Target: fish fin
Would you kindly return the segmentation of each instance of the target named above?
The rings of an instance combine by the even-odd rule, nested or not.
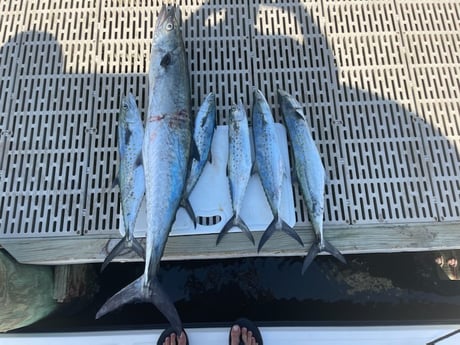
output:
[[[301,108],[296,108],[295,110],[295,114],[299,117],[306,121],[306,117]]]
[[[304,274],[307,269],[313,261],[315,257],[319,254],[320,250],[319,244],[318,242],[314,242],[311,246],[304,260],[301,273]]]
[[[196,218],[196,216],[192,207],[189,200],[185,198],[184,197],[181,201],[181,202],[180,206],[183,207],[192,221],[195,229],[197,227]]]
[[[296,231],[284,221],[282,220],[281,219],[282,228],[281,226],[281,231],[282,231],[297,241],[300,245],[304,246],[304,244],[302,240]]]
[[[259,253],[263,246],[272,235],[278,230],[282,231],[287,234],[293,238],[303,246],[304,245],[302,240],[295,230],[284,221],[281,219],[279,219],[279,215],[278,217],[275,217],[264,232],[260,240],[258,248]]]
[[[308,253],[305,258],[302,269],[302,274],[304,274],[307,269],[317,255],[322,252],[326,252],[330,254],[343,263],[346,264],[346,260],[339,250],[333,246],[330,242],[324,240],[324,245],[325,246],[321,247],[319,242],[317,241],[313,243],[308,252]]]
[[[235,213],[227,222],[222,229],[219,234],[216,241],[217,246],[224,236],[230,229],[234,227],[238,227],[248,238],[252,243],[254,245],[255,245],[255,241],[253,236],[247,225],[242,218],[238,217],[237,217]]]
[[[130,244],[130,242],[127,236],[128,235],[124,236],[110,252],[107,256],[102,265],[100,271],[102,272],[107,266],[116,256],[120,255],[123,251],[127,249],[132,248],[133,251],[145,260],[145,254],[144,250],[142,246],[134,237]]]
[[[132,134],[132,132],[129,128],[126,131],[125,140],[125,144],[128,148],[128,144],[129,145]]]
[[[194,139],[192,139],[191,145],[190,158],[193,159],[194,159],[199,162],[200,160],[200,154],[198,148]]]
[[[136,238],[133,238],[132,241],[132,250],[138,255],[145,261],[146,257],[144,248],[143,247],[140,243]]]
[[[101,267],[100,272],[104,271],[108,264],[126,248],[126,236],[122,238],[117,244],[110,252],[105,259]]]
[[[263,246],[266,242],[273,234],[276,230],[276,218],[274,218],[264,232],[259,242],[258,248],[257,252],[258,251],[259,253]]]
[[[135,167],[138,167],[143,165],[143,161],[142,152],[140,152],[135,162]]]
[[[171,60],[171,55],[169,52],[165,54],[161,60],[160,65],[164,68],[166,68],[169,64],[170,66]]]
[[[131,303],[150,303],[154,304],[170,323],[179,335],[182,331],[182,323],[174,305],[161,286],[157,278],[155,277],[151,279],[148,285],[144,285],[145,276],[143,275],[111,297],[99,310],[96,315],[96,320],[108,313],[119,308],[123,305]]]
[[[118,184],[119,186],[119,174],[117,174],[112,183],[111,189],[115,188]]]
[[[337,259],[344,264],[348,263],[347,262],[345,258],[340,251],[329,242],[326,240],[324,240],[324,248],[321,250],[329,253]]]

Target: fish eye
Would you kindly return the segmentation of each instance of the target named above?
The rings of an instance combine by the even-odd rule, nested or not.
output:
[[[122,106],[124,110],[127,110],[128,108],[128,104],[125,102],[123,102]]]
[[[166,28],[167,31],[171,31],[174,27],[175,26],[171,23],[167,23]]]

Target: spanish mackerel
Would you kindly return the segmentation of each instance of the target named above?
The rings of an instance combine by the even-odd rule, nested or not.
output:
[[[146,185],[147,232],[146,237],[146,258],[144,274],[139,278],[116,294],[100,309],[96,317],[100,317],[124,304],[134,302],[149,302],[154,304],[164,315],[178,334],[182,333],[182,324],[176,309],[158,281],[157,274],[161,258],[184,191],[191,149],[192,138],[189,76],[184,45],[180,28],[180,10],[175,6],[163,6],[157,19],[153,38],[149,71],[149,102],[146,120],[143,147],[143,157]]]
[[[229,147],[227,167],[230,189],[232,203],[233,215],[228,221],[218,235],[216,244],[218,244],[226,233],[233,227],[237,227],[243,231],[253,244],[255,243],[253,236],[246,224],[240,216],[240,213],[246,190],[248,184],[251,176],[252,164],[250,139],[247,115],[240,99],[238,105],[231,106],[228,130],[228,141]]]
[[[195,121],[193,133],[193,140],[199,153],[199,160],[192,159],[189,174],[187,180],[184,194],[180,205],[185,209],[196,227],[196,218],[195,213],[189,201],[189,197],[192,192],[202,173],[207,162],[207,161],[211,161],[211,147],[215,126],[216,128],[216,113],[215,94],[211,92],[205,98],[195,118]]]
[[[315,257],[321,252],[328,252],[345,264],[346,261],[342,254],[330,243],[324,237],[323,225],[324,205],[325,171],[317,148],[314,142],[307,122],[301,106],[296,99],[284,91],[278,90],[279,102],[293,150],[294,158],[295,171],[308,212],[316,238],[316,242],[314,242],[308,252],[303,265],[302,272],[303,274]]]
[[[114,184],[119,184],[123,218],[125,229],[125,235],[111,251],[106,258],[101,268],[101,271],[118,255],[126,248],[133,249],[140,257],[145,258],[144,249],[134,237],[134,228],[139,209],[144,196],[145,186],[144,170],[142,164],[142,149],[144,133],[144,129],[139,110],[136,104],[135,97],[130,93],[122,99],[119,115],[118,125],[119,172]]]
[[[259,242],[258,251],[262,248],[265,243],[276,230],[280,230],[292,237],[302,245],[304,245],[300,237],[280,216],[282,186],[283,180],[286,176],[286,172],[278,142],[278,138],[275,129],[275,123],[269,106],[264,96],[260,90],[255,90],[252,115],[253,121],[253,134],[256,168],[259,174],[263,188],[272,212],[274,218],[265,231]]]

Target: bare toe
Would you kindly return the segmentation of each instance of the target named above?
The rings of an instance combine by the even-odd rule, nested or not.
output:
[[[234,325],[231,330],[230,335],[231,340],[230,344],[233,345],[239,345],[241,333],[241,330],[239,326],[238,325]]]
[[[185,332],[182,332],[179,338],[178,339],[178,345],[186,345],[187,341],[187,338]]]
[[[248,340],[248,332],[247,328],[243,327],[242,326],[241,332],[241,336],[242,340],[245,345],[249,345]]]

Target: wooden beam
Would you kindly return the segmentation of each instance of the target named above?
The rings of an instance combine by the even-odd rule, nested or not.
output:
[[[344,228],[327,228],[326,233],[326,238],[345,254],[356,253],[376,253],[456,249],[460,248],[460,223],[440,223],[372,226],[351,226]],[[217,247],[215,244],[217,235],[194,235],[170,237],[167,243],[163,260],[177,260],[208,259],[265,256],[301,256],[305,255],[314,238],[311,229],[298,229],[299,234],[304,242],[306,247],[302,247],[291,238],[283,233],[276,233],[268,242],[259,254],[256,249],[242,233],[237,232],[228,234]],[[57,265],[62,264],[93,263],[102,262],[111,248],[116,244],[118,240],[93,235],[68,238],[42,238],[2,240],[2,246],[21,263]],[[129,262],[142,260],[134,254],[129,253],[119,257],[114,261]],[[253,232],[257,244],[263,232]]]

